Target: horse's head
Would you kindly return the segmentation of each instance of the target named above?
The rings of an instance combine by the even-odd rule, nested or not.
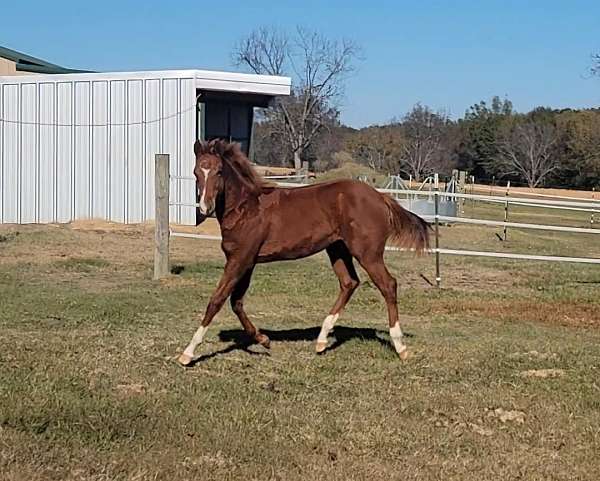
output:
[[[214,140],[210,142],[201,142],[197,139],[194,145],[194,151],[196,159],[194,171],[198,192],[200,196],[199,203],[199,209],[202,215],[207,216],[211,215],[215,211],[217,198],[224,188],[223,170],[224,166],[223,157],[230,145],[220,140]]]
[[[229,196],[229,202],[243,202],[249,198],[258,196],[264,191],[265,187],[271,187],[253,170],[249,161],[241,149],[239,144],[234,142],[229,143],[225,141],[216,139],[209,142],[201,142],[197,140],[194,145],[194,151],[196,159],[194,171],[199,197],[199,212],[206,217],[215,212],[219,195],[229,186],[236,188],[233,195]]]

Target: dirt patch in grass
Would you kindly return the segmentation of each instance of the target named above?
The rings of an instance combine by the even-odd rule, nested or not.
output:
[[[538,378],[554,378],[562,376],[565,374],[565,371],[561,369],[555,369],[541,369],[522,371],[520,374],[521,377]]]
[[[53,263],[56,267],[67,271],[84,272],[92,272],[92,271],[108,267],[110,263],[104,259],[92,258],[70,257],[71,258],[62,259]]]
[[[479,297],[469,297],[439,299],[432,307],[435,313],[473,318],[480,317],[502,321],[523,322],[539,322],[564,325],[574,327],[600,327],[599,305],[595,304],[580,304],[563,301],[550,301],[542,299],[524,299],[503,297],[486,299]]]

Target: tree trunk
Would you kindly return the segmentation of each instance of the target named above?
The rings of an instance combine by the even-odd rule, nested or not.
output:
[[[299,148],[298,150],[294,151],[293,156],[294,154],[294,167],[297,173],[298,172],[299,172],[302,167],[302,161],[301,156],[302,152]]]

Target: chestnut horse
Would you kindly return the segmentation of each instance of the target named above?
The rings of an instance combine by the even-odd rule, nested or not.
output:
[[[304,258],[325,249],[341,286],[338,298],[324,321],[316,343],[316,351],[320,353],[326,349],[328,335],[359,283],[359,279],[353,263],[355,258],[368,274],[383,296],[387,305],[390,335],[395,348],[401,359],[406,359],[407,351],[402,339],[396,300],[397,282],[384,265],[384,248],[388,239],[400,246],[422,251],[428,247],[429,227],[426,221],[404,209],[390,197],[361,182],[349,180],[332,181],[294,188],[279,188],[267,183],[255,172],[237,144],[215,140],[207,143],[196,141],[194,148],[196,160],[194,172],[200,197],[199,210],[204,217],[215,213],[221,228],[222,248],[226,258],[223,276],[211,297],[200,325],[189,344],[179,358],[181,365],[191,364],[196,348],[202,341],[208,326],[229,296],[231,305],[247,334],[260,344],[268,348],[270,340],[253,325],[243,308],[243,298],[249,286],[254,267],[257,263]]]

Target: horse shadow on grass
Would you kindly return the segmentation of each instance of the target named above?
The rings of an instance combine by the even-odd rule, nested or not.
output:
[[[226,347],[217,351],[202,355],[193,359],[187,367],[191,367],[202,362],[221,355],[225,355],[235,351],[242,351],[250,355],[257,356],[270,356],[269,351],[255,351],[248,348],[256,343],[253,340],[246,336],[245,338]]]
[[[387,348],[393,349],[389,341],[382,336],[388,336],[386,331],[370,328],[361,328],[342,326],[335,326],[331,335],[334,339],[333,343],[327,347],[323,354],[335,350],[350,340],[357,339],[365,341],[374,341]],[[303,341],[316,342],[321,327],[311,327],[309,328],[298,328],[275,330],[265,329],[261,329],[260,332],[266,335],[273,342],[294,342]],[[219,339],[223,342],[231,342],[242,345],[247,344],[252,342],[244,331],[240,329],[220,330]],[[412,337],[411,334],[405,333],[405,337]]]
[[[257,344],[243,329],[229,329],[219,331],[219,341],[233,343],[223,349],[199,356],[193,360],[189,367],[218,356],[225,355],[235,351],[242,351],[253,356],[270,356],[270,352],[266,348],[258,352],[249,348]],[[385,348],[395,353],[394,349],[389,340],[383,337],[388,335],[387,331],[371,328],[359,328],[336,325],[331,335],[335,340],[319,356],[335,350],[347,342],[354,339],[377,342]],[[268,336],[271,342],[293,342],[304,341],[315,342],[320,331],[320,327],[312,327],[308,328],[297,328],[276,330],[260,329],[260,332]],[[414,335],[404,332],[405,337],[414,337]]]

